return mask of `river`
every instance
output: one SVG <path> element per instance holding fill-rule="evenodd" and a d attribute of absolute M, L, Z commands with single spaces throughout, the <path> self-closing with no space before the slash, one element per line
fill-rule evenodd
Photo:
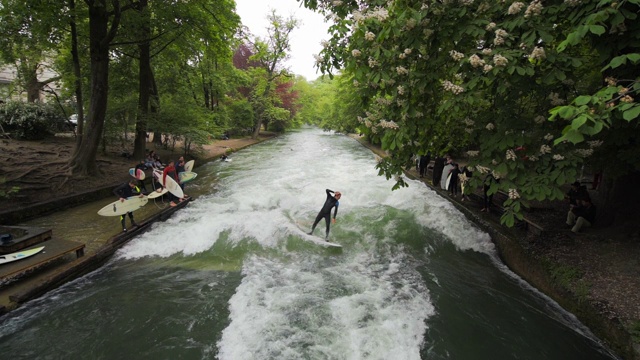
<path fill-rule="evenodd" d="M 456 208 L 420 182 L 408 180 L 410 187 L 392 191 L 393 182 L 376 175 L 374 154 L 351 138 L 312 128 L 306 128 L 234 153 L 231 162 L 214 161 L 197 168 L 198 178 L 184 190 L 198 198 L 167 221 L 159 223 L 121 248 L 105 266 L 13 311 L 0 320 L 0 353 L 15 359 L 507 359 L 609 359 L 614 358 L 577 319 L 513 274 L 499 261 L 490 237 L 465 218 Z M 332 225 L 330 240 L 344 246 L 340 249 L 322 247 L 307 240 L 306 232 L 326 198 L 325 188 L 342 191 L 336 225 Z M 93 210 L 65 216 L 76 224 L 93 221 Z M 88 226 L 85 236 L 95 236 L 101 229 Z M 315 231 L 317 236 L 324 236 L 324 219 Z M 43 218 L 41 225 L 52 221 Z"/>

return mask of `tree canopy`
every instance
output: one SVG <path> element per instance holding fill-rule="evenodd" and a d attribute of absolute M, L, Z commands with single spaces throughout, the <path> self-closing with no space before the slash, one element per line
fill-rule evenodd
<path fill-rule="evenodd" d="M 304 0 L 305 6 L 323 13 L 335 23 L 330 29 L 332 36 L 317 59 L 319 68 L 326 74 L 339 73 L 351 79 L 351 85 L 360 98 L 359 130 L 392 154 L 379 165 L 382 174 L 397 178 L 397 187 L 406 185 L 399 175 L 409 163 L 411 154 L 432 153 L 466 156 L 477 174 L 492 174 L 502 181 L 490 191 L 503 191 L 509 195 L 502 220 L 511 226 L 531 201 L 563 198 L 562 186 L 577 179 L 584 164 L 602 164 L 620 151 L 625 154 L 618 159 L 626 173 L 639 171 L 637 138 L 640 109 L 635 99 L 640 88 L 638 81 L 639 44 L 638 0 L 620 1 L 561 0 L 540 2 L 459 0 L 429 1 L 388 1 L 376 0 L 326 1 Z M 476 175 L 474 182 L 482 181 L 482 176 Z"/>

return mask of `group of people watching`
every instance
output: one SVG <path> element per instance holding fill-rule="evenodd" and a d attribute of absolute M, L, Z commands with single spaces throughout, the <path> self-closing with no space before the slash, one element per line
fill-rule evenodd
<path fill-rule="evenodd" d="M 436 156 L 434 160 L 432 180 L 434 185 L 448 191 L 450 196 L 455 197 L 458 195 L 458 186 L 460 186 L 462 201 L 468 200 L 468 189 L 467 185 L 472 173 L 467 166 L 461 168 L 458 164 L 454 162 L 451 156 L 446 155 L 444 156 Z M 585 186 L 576 181 L 571 186 L 571 188 L 567 194 L 570 204 L 570 208 L 567 216 L 566 223 L 573 233 L 578 233 L 582 228 L 590 227 L 594 224 L 596 215 L 596 209 Z M 500 182 L 490 171 L 485 177 L 483 181 L 483 201 L 481 211 L 488 212 L 492 204 L 493 194 L 489 194 L 489 190 L 491 186 Z M 429 152 L 425 155 L 416 157 L 416 169 L 419 173 L 421 178 L 425 177 L 431 158 L 431 153 Z"/>

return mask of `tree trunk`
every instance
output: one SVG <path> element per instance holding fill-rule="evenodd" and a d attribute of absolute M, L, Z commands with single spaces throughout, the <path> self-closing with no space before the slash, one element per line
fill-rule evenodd
<path fill-rule="evenodd" d="M 267 97 L 270 91 L 271 83 L 272 80 L 268 80 L 267 84 L 260 100 L 260 105 L 259 103 L 260 108 L 256 112 L 256 122 L 254 132 L 252 136 L 254 140 L 258 138 L 262 126 L 264 111 L 264 105 L 261 101 L 266 101 L 266 97 Z M 272 78 L 269 72 L 269 79 Z"/>
<path fill-rule="evenodd" d="M 69 164 L 72 174 L 96 176 L 99 172 L 96 162 L 97 152 L 103 130 L 107 107 L 108 93 L 109 59 L 109 44 L 115 35 L 120 18 L 119 2 L 113 1 L 115 15 L 110 29 L 108 7 L 105 0 L 86 1 L 89 6 L 89 28 L 91 82 L 91 95 L 89 107 L 89 117 L 86 132 L 82 134 L 83 138 L 81 143 L 74 155 L 70 160 Z"/>
<path fill-rule="evenodd" d="M 605 172 L 597 191 L 591 191 L 592 198 L 597 209 L 596 222 L 596 226 L 601 227 L 614 226 L 637 225 L 639 218 L 637 214 L 637 199 L 640 199 L 640 188 L 636 185 L 640 180 L 640 173 L 637 172 L 622 176 L 612 181 L 608 179 Z"/>
<path fill-rule="evenodd" d="M 140 56 L 139 61 L 139 93 L 138 112 L 136 124 L 136 135 L 134 145 L 134 159 L 141 160 L 145 158 L 147 123 L 149 113 L 151 86 L 150 44 L 147 40 L 139 45 Z M 148 6 L 148 0 L 139 0 L 139 9 L 145 18 L 142 27 L 142 37 L 149 40 L 150 36 Z"/>
<path fill-rule="evenodd" d="M 69 6 L 70 10 L 73 15 L 71 22 L 70 20 L 71 32 L 71 49 L 73 69 L 75 80 L 75 93 L 77 105 L 76 106 L 77 121 L 76 132 L 76 143 L 75 152 L 79 149 L 83 139 L 82 135 L 84 131 L 84 110 L 83 106 L 82 83 L 80 60 L 78 50 L 77 31 L 75 11 L 75 0 L 69 0 Z"/>

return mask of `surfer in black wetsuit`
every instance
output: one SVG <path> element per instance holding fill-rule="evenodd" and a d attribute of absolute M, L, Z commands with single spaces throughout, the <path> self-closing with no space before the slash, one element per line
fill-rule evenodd
<path fill-rule="evenodd" d="M 136 181 L 132 179 L 128 182 L 124 183 L 113 190 L 113 193 L 120 198 L 120 201 L 123 202 L 128 198 L 136 195 L 143 196 L 140 192 L 140 189 L 136 185 Z M 120 218 L 123 230 L 123 232 L 127 232 L 126 225 L 125 227 L 126 218 L 124 213 Z M 134 219 L 132 212 L 128 212 L 126 215 L 128 215 L 130 219 L 132 227 L 138 226 Z"/>
<path fill-rule="evenodd" d="M 326 189 L 327 198 L 322 208 L 318 214 L 315 220 L 311 230 L 308 234 L 311 235 L 314 231 L 317 224 L 324 218 L 326 223 L 326 235 L 325 239 L 327 242 L 329 237 L 330 225 L 331 209 L 335 207 L 333 218 L 333 222 L 335 223 L 338 210 L 339 202 L 340 197 L 341 199 L 341 194 L 338 190 L 335 193 L 332 190 Z M 336 195 L 334 196 L 330 195 L 333 193 Z"/>

